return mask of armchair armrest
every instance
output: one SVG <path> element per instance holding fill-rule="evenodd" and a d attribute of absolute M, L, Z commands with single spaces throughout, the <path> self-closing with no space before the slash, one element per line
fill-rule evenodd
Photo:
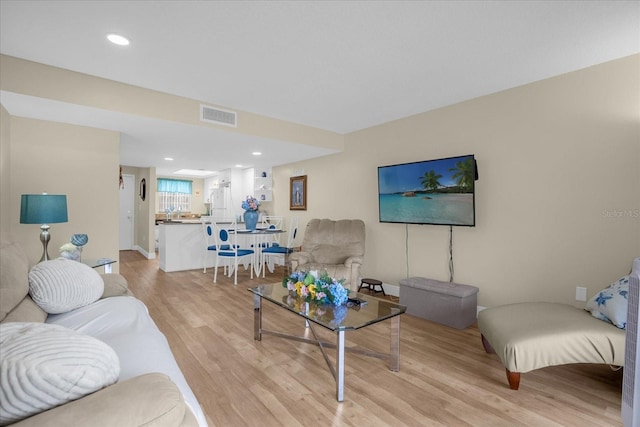
<path fill-rule="evenodd" d="M 302 251 L 298 252 L 294 252 L 289 255 L 289 259 L 291 263 L 292 270 L 295 271 L 298 266 L 308 264 L 310 260 L 310 253 Z"/>
<path fill-rule="evenodd" d="M 345 266 L 351 268 L 352 266 L 352 264 L 358 264 L 360 267 L 363 263 L 363 257 L 359 256 L 354 256 L 347 258 L 344 263 Z"/>
<path fill-rule="evenodd" d="M 165 374 L 153 373 L 136 377 L 113 385 L 79 399 L 30 417 L 12 425 L 12 427 L 22 427 L 88 425 L 95 427 L 121 426 L 132 427 L 152 425 L 157 427 L 166 426 L 198 426 L 195 417 L 184 402 L 183 397 L 177 386 Z"/>

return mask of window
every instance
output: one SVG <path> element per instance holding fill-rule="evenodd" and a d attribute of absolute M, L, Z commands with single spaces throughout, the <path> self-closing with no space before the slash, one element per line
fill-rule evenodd
<path fill-rule="evenodd" d="M 192 181 L 158 178 L 157 199 L 158 197 L 158 208 L 160 212 L 174 211 L 189 212 L 191 211 L 191 203 Z"/>

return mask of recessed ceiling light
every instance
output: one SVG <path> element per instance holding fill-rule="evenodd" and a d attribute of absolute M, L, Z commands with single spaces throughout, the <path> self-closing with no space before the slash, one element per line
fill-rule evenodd
<path fill-rule="evenodd" d="M 203 176 L 210 175 L 214 173 L 216 172 L 214 171 L 204 170 L 200 169 L 196 170 L 188 169 L 182 169 L 175 172 L 173 173 L 176 175 L 182 175 Z"/>
<path fill-rule="evenodd" d="M 168 161 L 172 161 L 175 159 L 171 157 L 165 157 L 164 160 Z"/>
<path fill-rule="evenodd" d="M 252 152 L 252 155 L 257 156 L 261 156 L 262 154 L 262 152 L 256 151 Z"/>
<path fill-rule="evenodd" d="M 236 164 L 235 167 L 238 168 L 242 168 L 243 167 L 242 164 Z"/>
<path fill-rule="evenodd" d="M 124 46 L 130 45 L 130 41 L 125 37 L 121 35 L 113 33 L 109 33 L 111 34 L 107 34 L 107 39 L 111 42 L 117 45 Z"/>

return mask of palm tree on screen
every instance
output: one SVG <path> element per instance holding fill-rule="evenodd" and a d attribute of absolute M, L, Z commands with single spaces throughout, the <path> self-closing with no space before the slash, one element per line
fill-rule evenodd
<path fill-rule="evenodd" d="M 421 183 L 423 187 L 427 190 L 435 190 L 441 186 L 438 179 L 442 178 L 442 175 L 438 174 L 432 169 L 424 174 L 421 178 Z"/>
<path fill-rule="evenodd" d="M 474 180 L 475 172 L 475 167 L 473 159 L 469 158 L 462 161 L 456 162 L 455 167 L 450 169 L 450 171 L 455 172 L 451 177 L 456 180 L 456 184 L 461 188 L 461 192 L 469 192 L 473 191 Z"/>

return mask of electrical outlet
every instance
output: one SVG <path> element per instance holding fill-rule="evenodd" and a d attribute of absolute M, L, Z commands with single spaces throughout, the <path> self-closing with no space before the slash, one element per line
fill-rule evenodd
<path fill-rule="evenodd" d="M 578 301 L 583 301 L 583 302 L 587 301 L 587 291 L 586 287 L 582 287 L 578 286 L 577 288 L 576 286 L 576 294 L 575 299 Z"/>

